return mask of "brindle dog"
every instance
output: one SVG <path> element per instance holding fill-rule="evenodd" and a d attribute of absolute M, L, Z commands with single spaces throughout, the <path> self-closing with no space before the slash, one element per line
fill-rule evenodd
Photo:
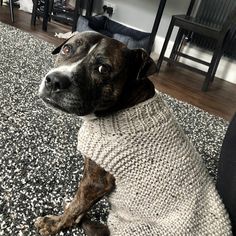
<path fill-rule="evenodd" d="M 53 54 L 59 54 L 56 61 L 55 66 L 45 77 L 42 82 L 39 91 L 39 96 L 48 106 L 61 111 L 79 116 L 85 119 L 91 119 L 95 116 L 98 117 L 105 116 L 121 109 L 133 106 L 150 98 L 155 94 L 154 86 L 146 77 L 156 72 L 156 67 L 154 62 L 144 50 L 140 49 L 130 50 L 123 44 L 115 40 L 94 32 L 85 32 L 76 35 L 71 38 L 54 50 Z M 37 218 L 35 224 L 41 235 L 45 236 L 49 235 L 53 235 L 65 228 L 71 227 L 80 222 L 87 235 L 96 236 L 102 236 L 109 235 L 109 229 L 104 225 L 92 223 L 87 216 L 86 213 L 95 203 L 114 189 L 115 185 L 115 178 L 86 156 L 84 166 L 84 174 L 79 187 L 73 200 L 64 210 L 63 215 L 55 216 L 51 215 Z"/>

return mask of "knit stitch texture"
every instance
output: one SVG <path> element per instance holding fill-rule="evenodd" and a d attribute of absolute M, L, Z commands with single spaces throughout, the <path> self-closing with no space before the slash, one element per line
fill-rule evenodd
<path fill-rule="evenodd" d="M 171 113 L 157 93 L 153 98 L 135 106 L 105 117 L 84 121 L 78 136 L 78 148 L 83 155 L 90 158 L 116 178 L 116 188 L 109 198 L 111 208 L 108 220 L 108 226 L 111 232 L 111 236 L 146 236 L 150 235 L 171 236 L 197 235 L 221 236 L 232 235 L 230 221 L 212 180 L 207 171 L 201 158 L 176 122 Z"/>

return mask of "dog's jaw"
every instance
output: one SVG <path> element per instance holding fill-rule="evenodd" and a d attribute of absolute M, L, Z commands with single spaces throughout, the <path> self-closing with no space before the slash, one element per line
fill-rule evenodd
<path fill-rule="evenodd" d="M 52 100 L 48 98 L 42 97 L 41 98 L 44 104 L 48 107 L 52 109 L 58 113 L 69 113 L 67 110 L 60 106 Z"/>

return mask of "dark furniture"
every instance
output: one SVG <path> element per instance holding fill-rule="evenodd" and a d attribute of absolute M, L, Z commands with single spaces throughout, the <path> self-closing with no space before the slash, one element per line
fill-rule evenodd
<path fill-rule="evenodd" d="M 235 8 L 236 2 L 233 0 L 216 0 L 215 3 L 220 4 L 219 9 L 215 9 L 213 4 L 211 14 L 220 14 L 216 10 L 225 12 L 221 13 L 224 17 L 223 24 L 221 18 L 221 22 L 214 22 L 213 24 L 206 21 L 203 16 L 201 19 L 191 16 L 192 10 L 197 1 L 192 0 L 189 7 L 188 11 L 186 15 L 173 15 L 170 24 L 160 56 L 157 65 L 159 71 L 163 61 L 164 60 L 171 64 L 183 67 L 191 70 L 198 73 L 205 75 L 205 79 L 202 88 L 203 91 L 207 91 L 210 83 L 213 82 L 218 65 L 225 49 L 226 41 L 228 40 L 230 31 L 235 24 L 236 20 L 236 12 Z M 183 40 L 190 37 L 193 33 L 205 36 L 211 38 L 215 40 L 215 46 L 212 58 L 210 62 L 204 61 L 198 58 L 195 58 L 182 52 L 181 51 Z M 175 26 L 180 27 L 174 43 L 170 57 L 168 58 L 164 56 L 170 37 Z M 178 61 L 179 56 L 204 65 L 209 67 L 207 72 L 201 70 Z M 210 7 L 206 5 L 210 2 L 206 0 L 202 0 L 198 8 L 208 9 Z M 227 11 L 231 5 L 235 7 L 231 7 L 231 12 Z M 205 16 L 210 13 L 205 9 Z"/>
<path fill-rule="evenodd" d="M 38 10 L 38 2 L 41 0 L 33 0 L 34 4 L 32 13 L 31 24 L 35 26 L 36 20 L 36 18 L 40 16 L 43 17 L 43 25 L 42 27 L 46 32 L 47 28 L 47 24 L 51 14 L 51 8 L 53 0 L 45 0 L 45 6 L 43 12 Z M 158 0 L 158 5 L 157 12 L 153 26 L 150 36 L 147 48 L 148 53 L 150 53 L 152 49 L 156 34 L 158 30 L 163 13 L 166 3 L 167 0 L 160 0 L 160 3 Z M 72 31 L 75 31 L 77 22 L 79 16 L 80 2 L 79 0 L 76 0 L 76 4 L 73 19 Z M 86 17 L 87 17 L 92 15 L 92 11 L 93 5 L 94 0 L 86 0 L 87 5 L 86 8 Z"/>
<path fill-rule="evenodd" d="M 10 14 L 12 22 L 14 22 L 14 11 L 13 10 L 14 0 L 9 0 L 9 6 Z M 3 1 L 3 0 L 0 0 L 0 4 L 2 7 Z"/>
<path fill-rule="evenodd" d="M 54 3 L 54 0 L 33 0 L 33 7 L 31 20 L 31 24 L 34 25 L 36 24 L 36 18 L 39 17 L 43 17 L 43 21 L 42 28 L 45 31 L 47 31 L 47 27 L 48 23 L 51 19 L 58 20 L 64 23 L 68 24 L 72 26 L 72 31 L 75 31 L 76 27 L 76 23 L 78 19 L 79 15 L 80 4 L 80 0 L 76 0 L 75 3 L 75 8 L 73 9 L 67 9 L 66 7 L 62 6 L 60 7 Z M 55 14 L 55 9 L 57 9 L 57 14 Z M 89 7 L 88 11 L 91 12 L 91 10 Z M 89 5 L 91 0 L 86 3 L 88 4 L 89 2 Z"/>
<path fill-rule="evenodd" d="M 150 37 L 148 47 L 147 52 L 150 54 L 154 43 L 157 32 L 159 28 L 160 23 L 163 13 L 166 3 L 167 0 L 160 0 L 157 10 L 157 12 L 153 26 Z"/>
<path fill-rule="evenodd" d="M 49 6 L 52 6 L 53 2 L 53 0 L 45 0 L 43 6 L 41 5 L 42 1 L 40 0 L 33 0 L 33 6 L 31 20 L 31 24 L 35 26 L 36 24 L 36 18 L 43 17 L 43 21 L 42 28 L 45 32 L 47 30 L 47 26 L 49 18 L 49 15 L 51 11 L 49 11 Z"/>

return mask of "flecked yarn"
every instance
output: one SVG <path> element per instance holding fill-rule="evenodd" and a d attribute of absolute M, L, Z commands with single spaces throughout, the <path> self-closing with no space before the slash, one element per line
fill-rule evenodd
<path fill-rule="evenodd" d="M 212 180 L 207 171 L 201 158 L 176 122 L 171 113 L 158 94 L 152 98 L 135 106 L 105 117 L 84 121 L 78 136 L 78 148 L 83 155 L 90 158 L 106 170 L 113 174 L 116 179 L 116 188 L 109 198 L 111 209 L 108 220 L 108 225 L 112 236 L 128 236 L 133 235 L 137 236 L 158 235 L 162 236 L 191 235 L 198 235 L 221 236 L 232 235 L 230 221 Z"/>

